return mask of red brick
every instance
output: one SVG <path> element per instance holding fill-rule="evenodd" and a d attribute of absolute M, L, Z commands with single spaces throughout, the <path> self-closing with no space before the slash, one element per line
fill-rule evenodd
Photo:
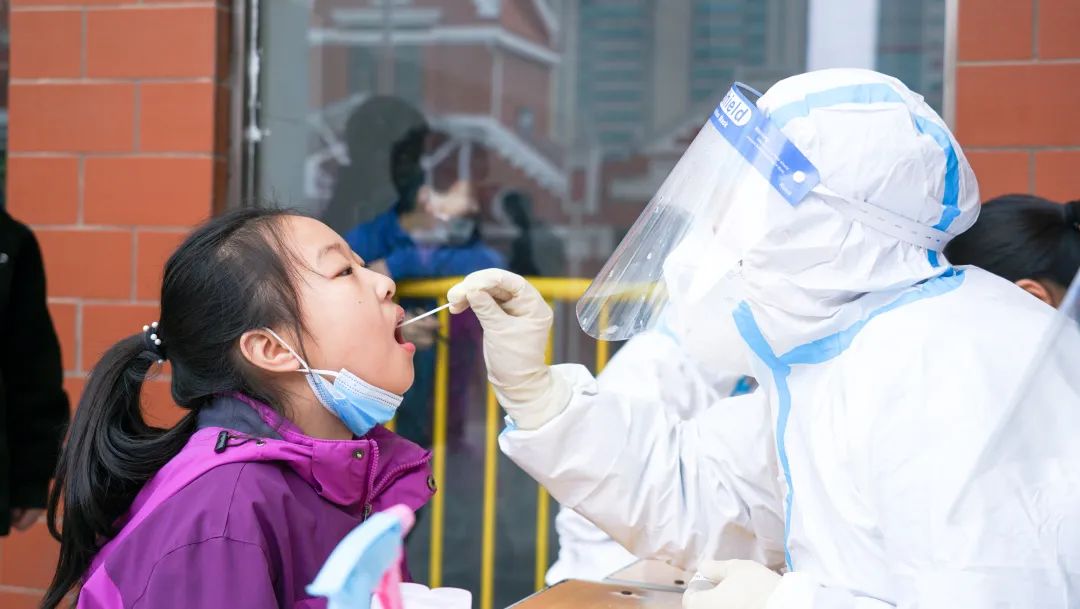
<path fill-rule="evenodd" d="M 107 298 L 130 298 L 132 279 L 131 275 L 132 233 L 128 231 L 86 231 L 66 229 L 37 230 L 37 236 L 42 246 L 50 296 L 60 297 Z"/>
<path fill-rule="evenodd" d="M 76 224 L 78 216 L 78 160 L 72 157 L 15 157 L 8 158 L 7 206 L 13 215 L 28 224 Z"/>
<path fill-rule="evenodd" d="M 47 587 L 52 578 L 58 556 L 59 544 L 49 536 L 45 522 L 39 522 L 25 532 L 15 533 L 5 538 L 3 550 L 5 559 L 0 564 L 0 583 L 5 585 L 39 589 L 43 589 Z"/>
<path fill-rule="evenodd" d="M 211 83 L 142 83 L 140 90 L 139 150 L 143 152 L 214 152 L 215 106 L 215 85 Z"/>
<path fill-rule="evenodd" d="M 11 4 L 15 7 L 61 6 L 83 6 L 106 5 L 126 5 L 135 4 L 140 0 L 12 0 Z"/>
<path fill-rule="evenodd" d="M 491 52 L 480 46 L 450 46 L 440 45 L 424 47 L 422 56 L 424 78 L 423 89 L 427 103 L 448 113 L 487 114 L 491 112 L 491 94 L 485 87 L 475 86 L 479 74 L 489 75 L 494 66 Z"/>
<path fill-rule="evenodd" d="M 137 241 L 136 272 L 136 298 L 142 300 L 156 300 L 160 298 L 160 291 L 164 264 L 187 235 L 183 232 L 159 232 L 139 231 L 136 237 Z"/>
<path fill-rule="evenodd" d="M 533 2 L 508 2 L 503 5 L 501 20 L 505 29 L 542 46 L 547 46 L 548 35 L 541 17 Z"/>
<path fill-rule="evenodd" d="M 173 427 L 188 411 L 177 406 L 172 399 L 170 380 L 154 380 L 143 384 L 141 395 L 141 404 L 144 420 L 151 425 L 164 428 Z"/>
<path fill-rule="evenodd" d="M 144 305 L 98 305 L 86 304 L 83 310 L 83 322 L 82 359 L 84 367 L 88 372 L 107 350 L 122 339 L 142 332 L 142 326 L 158 319 L 158 306 Z"/>
<path fill-rule="evenodd" d="M 7 609 L 38 609 L 43 593 L 35 592 L 12 590 L 14 591 L 0 591 L 0 607 Z"/>
<path fill-rule="evenodd" d="M 138 225 L 191 226 L 210 216 L 213 185 L 213 158 L 111 157 L 107 158 L 87 158 L 85 169 L 84 216 L 87 223 Z"/>
<path fill-rule="evenodd" d="M 65 371 L 76 371 L 77 338 L 76 331 L 76 305 L 67 303 L 50 303 L 48 307 L 52 321 L 60 342 L 63 367 Z"/>
<path fill-rule="evenodd" d="M 1015 193 L 1025 193 L 1029 191 L 1029 171 L 1030 153 L 1025 151 L 968 151 L 966 155 L 975 172 L 978 181 L 980 197 L 982 201 L 1001 195 Z"/>
<path fill-rule="evenodd" d="M 70 409 L 73 415 L 77 407 L 86 383 L 85 376 L 73 377 L 69 376 L 64 378 L 63 385 L 64 389 L 68 396 Z"/>
<path fill-rule="evenodd" d="M 958 68 L 957 83 L 957 138 L 967 147 L 1036 146 L 1061 146 L 1080 145 L 1080 114 L 1075 109 L 1080 106 L 1080 63 L 1071 64 L 1014 65 L 1004 66 L 966 66 Z M 1052 91 L 1053 95 L 1033 95 L 1039 91 Z"/>
<path fill-rule="evenodd" d="M 957 35 L 957 54 L 959 61 L 982 60 L 1024 59 L 1032 57 L 1033 0 L 965 0 L 959 3 L 959 23 Z"/>
<path fill-rule="evenodd" d="M 1040 58 L 1080 58 L 1080 3 L 1075 0 L 1040 0 L 1039 11 L 1038 53 Z"/>
<path fill-rule="evenodd" d="M 57 11 L 25 12 L 17 11 L 10 15 L 11 78 L 51 78 L 78 77 L 81 73 L 82 41 L 82 15 L 80 11 Z"/>
<path fill-rule="evenodd" d="M 92 77 L 133 78 L 146 77 L 210 77 L 214 76 L 217 9 L 211 6 L 192 8 L 147 8 L 92 11 L 88 14 L 87 37 L 87 74 Z"/>
<path fill-rule="evenodd" d="M 83 84 L 67 85 L 11 84 L 10 89 L 10 149 L 17 152 L 33 151 L 114 152 L 131 150 L 134 142 L 134 86 L 130 84 Z"/>
<path fill-rule="evenodd" d="M 1040 151 L 1035 153 L 1035 194 L 1061 202 L 1080 200 L 1080 151 Z"/>

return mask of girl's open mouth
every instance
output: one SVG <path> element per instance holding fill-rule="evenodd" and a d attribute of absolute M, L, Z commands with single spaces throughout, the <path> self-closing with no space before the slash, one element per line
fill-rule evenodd
<path fill-rule="evenodd" d="M 405 315 L 404 310 L 399 308 L 397 318 L 393 332 L 395 342 L 405 350 L 415 354 L 416 348 L 414 344 L 405 340 L 400 324 L 404 321 Z"/>

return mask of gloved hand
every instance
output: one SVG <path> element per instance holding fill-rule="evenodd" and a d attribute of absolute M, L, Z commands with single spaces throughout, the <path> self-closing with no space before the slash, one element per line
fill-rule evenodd
<path fill-rule="evenodd" d="M 706 561 L 699 566 L 698 573 L 684 594 L 682 604 L 684 609 L 764 609 L 771 595 L 780 583 L 781 575 L 756 562 L 747 560 L 728 560 L 726 561 Z M 706 589 L 699 589 L 695 584 L 699 576 L 717 583 Z"/>
<path fill-rule="evenodd" d="M 553 312 L 536 289 L 521 276 L 498 269 L 485 269 L 471 274 L 447 293 L 451 312 L 457 314 L 471 307 L 483 327 L 484 335 L 483 344 L 489 379 L 500 402 L 519 429 L 538 429 L 565 409 L 570 397 L 570 388 L 545 364 L 545 354 L 553 319 Z"/>

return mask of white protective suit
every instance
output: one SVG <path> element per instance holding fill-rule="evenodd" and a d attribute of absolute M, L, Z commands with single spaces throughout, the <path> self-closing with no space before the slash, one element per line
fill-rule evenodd
<path fill-rule="evenodd" d="M 747 393 L 755 383 L 737 374 L 708 375 L 680 346 L 670 328 L 662 327 L 636 336 L 620 348 L 597 378 L 599 391 L 643 400 L 662 406 L 669 416 L 681 421 L 693 418 L 709 407 L 732 395 Z M 588 520 L 571 509 L 561 506 L 555 522 L 559 545 L 558 558 L 545 575 L 548 586 L 569 578 L 599 581 L 639 559 Z"/>
<path fill-rule="evenodd" d="M 743 303 L 722 309 L 686 311 L 687 318 L 732 315 L 747 349 L 760 389 L 750 395 L 728 399 L 683 422 L 647 396 L 603 391 L 584 366 L 553 366 L 553 396 L 570 400 L 538 429 L 510 428 L 499 438 L 503 451 L 548 489 L 556 499 L 588 517 L 638 556 L 658 557 L 690 570 L 703 559 L 749 558 L 786 571 L 767 606 L 774 608 L 945 608 L 1078 606 L 1080 578 L 1034 577 L 1023 553 L 994 552 L 984 559 L 981 548 L 1000 548 L 1006 531 L 1022 530 L 1022 511 L 1003 512 L 1001 520 L 973 514 L 963 536 L 948 526 L 949 514 L 985 446 L 1004 417 L 1055 311 L 1010 283 L 975 268 L 954 268 L 939 254 L 890 236 L 853 218 L 816 189 L 742 259 Z M 757 103 L 817 168 L 828 190 L 955 235 L 976 219 L 979 199 L 974 175 L 957 143 L 936 114 L 897 80 L 865 70 L 831 70 L 790 77 L 771 88 Z M 1080 408 L 1076 386 L 1061 382 L 1060 408 Z M 1054 419 L 1041 419 L 1016 430 L 1033 438 L 1054 428 Z M 673 383 L 659 391 L 685 391 Z"/>

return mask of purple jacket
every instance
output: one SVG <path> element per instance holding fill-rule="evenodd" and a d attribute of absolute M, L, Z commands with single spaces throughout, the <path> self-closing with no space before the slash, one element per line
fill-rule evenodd
<path fill-rule="evenodd" d="M 88 572 L 76 606 L 86 609 L 325 608 L 325 599 L 312 598 L 304 591 L 338 542 L 371 513 L 401 502 L 415 510 L 427 502 L 434 492 L 427 451 L 378 426 L 360 440 L 336 441 L 309 438 L 266 406 L 242 396 L 220 397 L 199 413 L 199 428 L 183 450 L 146 484 L 121 522 L 121 532 L 101 549 Z"/>

